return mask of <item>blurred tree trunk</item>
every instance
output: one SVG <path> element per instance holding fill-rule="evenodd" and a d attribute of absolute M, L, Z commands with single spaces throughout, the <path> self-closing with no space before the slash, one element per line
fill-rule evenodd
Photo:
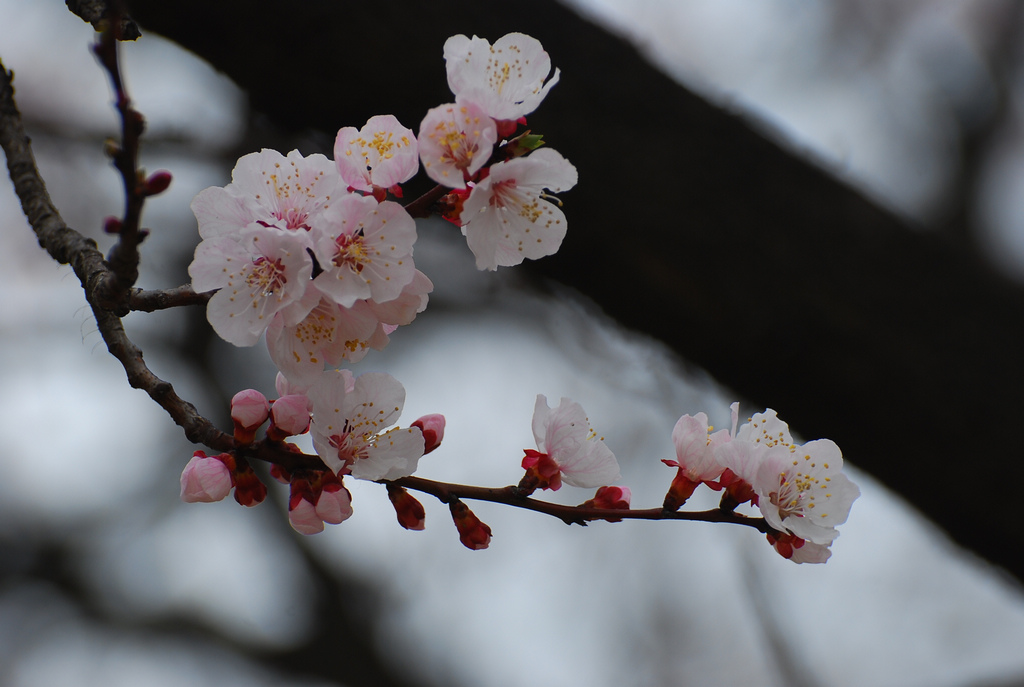
<path fill-rule="evenodd" d="M 740 116 L 708 103 L 660 73 L 624 43 L 555 3 L 527 0 L 502 6 L 466 0 L 373 3 L 314 0 L 292 3 L 246 0 L 136 0 L 131 6 L 143 29 L 162 33 L 210 61 L 250 93 L 252 107 L 293 131 L 359 125 L 371 115 L 390 112 L 415 130 L 426 109 L 450 100 L 440 46 L 456 32 L 495 39 L 512 30 L 539 37 L 564 77 L 529 123 L 579 168 L 581 185 L 563 197 L 572 229 L 559 255 L 530 265 L 534 270 L 584 293 L 622 323 L 659 338 L 753 401 L 774 407 L 807 438 L 826 436 L 837 441 L 848 458 L 906 497 L 960 542 L 1024 579 L 1024 531 L 1013 495 L 988 488 L 989 478 L 1014 488 L 1024 482 L 1018 420 L 1024 416 L 1024 292 L 871 202 L 821 168 L 783 148 Z"/>

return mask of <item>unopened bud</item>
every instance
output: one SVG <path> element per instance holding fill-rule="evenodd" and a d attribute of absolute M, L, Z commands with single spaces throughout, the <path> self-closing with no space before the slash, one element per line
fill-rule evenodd
<path fill-rule="evenodd" d="M 288 516 L 289 522 L 296 531 L 302 534 L 309 535 L 316 534 L 323 531 L 325 526 L 324 521 L 317 515 L 314 505 L 300 494 L 293 494 L 290 499 Z"/>
<path fill-rule="evenodd" d="M 120 234 L 123 226 L 122 221 L 118 218 L 110 215 L 104 222 L 103 231 L 108 234 Z"/>
<path fill-rule="evenodd" d="M 153 196 L 163 192 L 168 188 L 172 180 L 172 176 L 169 171 L 161 170 L 154 173 L 145 181 L 144 188 L 144 194 L 147 196 Z"/>
<path fill-rule="evenodd" d="M 423 434 L 424 444 L 424 455 L 429 453 L 436 449 L 441 443 L 443 439 L 445 427 L 445 417 L 441 414 L 436 413 L 423 416 L 413 422 L 411 426 L 419 428 Z"/>
<path fill-rule="evenodd" d="M 234 439 L 241 444 L 247 444 L 253 442 L 255 431 L 268 419 L 270 412 L 270 406 L 265 396 L 258 391 L 249 389 L 237 392 L 231 401 L 231 415 L 234 425 Z"/>
<path fill-rule="evenodd" d="M 310 419 L 310 413 L 308 409 L 308 398 L 303 394 L 290 394 L 282 397 L 274 401 L 270 408 L 270 416 L 271 424 L 267 431 L 267 438 L 276 441 L 281 441 L 288 437 L 305 433 L 309 429 Z"/>
<path fill-rule="evenodd" d="M 387 484 L 388 496 L 395 509 L 399 524 L 406 529 L 420 531 L 425 529 L 425 511 L 421 503 L 405 489 L 391 484 Z"/>
<path fill-rule="evenodd" d="M 181 491 L 180 496 L 182 501 L 191 503 L 200 502 L 215 502 L 224 499 L 230 492 L 232 485 L 232 478 L 229 470 L 225 463 L 216 456 L 210 457 L 202 451 L 196 451 L 191 459 L 185 467 L 181 475 Z"/>
<path fill-rule="evenodd" d="M 321 490 L 315 506 L 316 513 L 324 522 L 332 524 L 339 524 L 349 518 L 354 513 L 351 504 L 351 495 L 340 479 L 333 472 L 325 471 L 321 479 Z"/>
<path fill-rule="evenodd" d="M 464 546 L 473 550 L 479 550 L 488 548 L 491 537 L 491 529 L 484 523 L 460 500 L 456 499 L 449 504 L 454 523 L 460 535 L 460 540 Z"/>
<path fill-rule="evenodd" d="M 268 493 L 266 487 L 248 465 L 237 469 L 234 473 L 235 492 L 234 495 L 236 501 L 241 505 L 249 507 L 254 506 L 262 502 Z"/>
<path fill-rule="evenodd" d="M 610 486 L 602 486 L 597 491 L 594 498 L 583 503 L 581 507 L 586 508 L 609 509 L 616 509 L 627 510 L 630 508 L 631 496 L 631 491 L 628 487 Z M 609 522 L 620 522 L 622 518 L 604 518 Z"/>

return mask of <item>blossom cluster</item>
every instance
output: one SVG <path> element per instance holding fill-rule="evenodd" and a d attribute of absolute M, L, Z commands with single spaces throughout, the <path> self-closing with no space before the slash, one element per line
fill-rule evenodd
<path fill-rule="evenodd" d="M 345 475 L 372 481 L 392 480 L 413 474 L 421 457 L 438 447 L 444 435 L 445 417 L 435 414 L 424 416 L 407 428 L 394 427 L 404 406 L 405 390 L 398 381 L 386 373 L 367 373 L 355 378 L 349 370 L 326 371 L 307 392 L 293 393 L 283 375 L 278 376 L 277 387 L 280 397 L 271 402 L 261 393 L 250 388 L 234 395 L 231 405 L 235 444 L 241 447 L 254 443 L 257 431 L 266 424 L 266 440 L 277 443 L 309 431 L 326 469 L 291 472 L 275 464 L 271 475 L 290 486 L 289 519 L 295 529 L 307 535 L 324 530 L 324 523 L 338 524 L 352 515 L 351 497 L 343 482 Z M 181 498 L 187 502 L 209 502 L 222 500 L 236 487 L 236 501 L 252 506 L 262 501 L 267 491 L 248 464 L 227 453 L 212 457 L 198 451 L 181 474 Z M 242 482 L 253 495 L 243 498 Z"/>
<path fill-rule="evenodd" d="M 829 547 L 839 534 L 836 527 L 846 521 L 853 502 L 860 494 L 858 487 L 842 472 L 843 462 L 841 451 L 832 440 L 821 439 L 799 444 L 794 442 L 788 426 L 771 408 L 754 415 L 738 428 L 738 402 L 732 408 L 732 429 L 713 432 L 704 413 L 681 416 L 673 431 L 677 459 L 662 461 L 678 470 L 665 499 L 664 509 L 676 511 L 701 483 L 723 492 L 722 508 L 730 511 L 746 501 L 758 508 L 772 530 L 767 536 L 769 541 L 782 556 L 798 563 L 823 563 L 831 556 Z"/>
<path fill-rule="evenodd" d="M 414 266 L 413 252 L 417 234 L 415 222 L 403 206 L 387 196 L 402 197 L 401 185 L 416 175 L 421 161 L 427 176 L 451 191 L 439 212 L 461 226 L 480 269 L 494 269 L 556 252 L 566 232 L 565 216 L 545 191 L 563 191 L 576 184 L 576 169 L 554 150 L 540 148 L 540 137 L 525 135 L 509 140 L 498 138 L 512 136 L 560 77 L 557 71 L 549 80 L 550 59 L 537 40 L 521 34 L 509 34 L 491 46 L 485 39 L 454 36 L 445 45 L 448 81 L 457 101 L 431 109 L 421 122 L 418 137 L 391 115 L 373 116 L 362 128 L 342 127 L 336 135 L 333 161 L 321 154 L 282 153 L 266 149 L 239 158 L 228 186 L 205 188 L 191 203 L 202 239 L 189 270 L 195 292 L 215 291 L 207 307 L 208 320 L 222 339 L 239 346 L 253 346 L 264 333 L 272 360 L 291 383 L 308 389 L 326 367 L 359 361 L 370 348 L 381 350 L 397 327 L 410 323 L 426 306 L 432 282 Z"/>
<path fill-rule="evenodd" d="M 442 414 L 425 415 L 407 427 L 398 427 L 406 389 L 389 374 L 370 372 L 357 376 L 340 365 L 358 362 L 371 349 L 382 349 L 398 327 L 410 324 L 426 306 L 433 284 L 415 265 L 416 222 L 399 200 L 403 187 L 421 168 L 439 187 L 424 198 L 437 200 L 427 209 L 459 226 L 480 270 L 491 270 L 554 254 L 566 234 L 566 219 L 554 195 L 577 184 L 576 168 L 529 130 L 519 131 L 561 76 L 537 40 L 514 32 L 494 42 L 457 35 L 444 45 L 447 79 L 455 100 L 427 111 L 416 134 L 390 115 L 373 116 L 360 128 L 349 126 L 339 129 L 331 158 L 265 150 L 239 158 L 229 185 L 202 190 L 191 203 L 202 239 L 189 270 L 195 292 L 213 292 L 206 309 L 209 322 L 220 337 L 237 346 L 253 346 L 263 336 L 279 373 L 275 401 L 252 389 L 237 393 L 230 403 L 235 451 L 213 456 L 197 451 L 181 476 L 181 498 L 187 501 L 218 501 L 232 492 L 242 505 L 257 505 L 268 492 L 247 461 L 258 441 L 287 457 L 299 451 L 288 439 L 309 432 L 321 467 L 273 465 L 271 475 L 289 486 L 288 517 L 295 530 L 311 535 L 351 517 L 353 509 L 345 477 L 384 483 L 400 524 L 411 531 L 425 528 L 424 508 L 405 488 L 423 456 L 440 445 L 446 424 Z M 701 484 L 724 492 L 720 510 L 730 514 L 743 502 L 760 508 L 770 544 L 794 562 L 824 562 L 859 490 L 842 472 L 842 454 L 831 440 L 795 444 L 786 425 L 769 409 L 738 427 L 738 405 L 733 405 L 733 428 L 712 433 L 704 413 L 682 416 L 673 430 L 676 459 L 662 461 L 678 470 L 657 516 L 672 516 Z M 539 394 L 531 424 L 537 448 L 524 449 L 521 481 L 504 491 L 512 503 L 521 503 L 537 491 L 573 487 L 597 489 L 566 521 L 619 520 L 632 514 L 630 488 L 611 484 L 620 478 L 618 463 L 577 402 L 563 397 L 555 409 Z M 492 532 L 448 486 L 441 492 L 463 544 L 472 549 L 488 548 Z"/>

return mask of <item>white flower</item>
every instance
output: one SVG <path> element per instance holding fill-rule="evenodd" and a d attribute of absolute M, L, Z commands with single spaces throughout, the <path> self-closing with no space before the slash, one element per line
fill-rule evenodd
<path fill-rule="evenodd" d="M 419 152 L 425 171 L 430 178 L 439 184 L 453 188 L 466 188 L 466 178 L 472 177 L 490 158 L 497 136 L 496 124 L 482 109 L 471 103 L 459 104 L 445 104 L 429 110 L 421 123 L 419 134 Z"/>
<path fill-rule="evenodd" d="M 678 420 L 673 430 L 672 437 L 676 452 L 676 460 L 662 460 L 668 465 L 679 468 L 687 480 L 697 484 L 718 478 L 725 468 L 715 459 L 714 447 L 731 439 L 727 430 L 721 430 L 712 434 L 706 413 L 700 412 L 694 416 L 684 415 Z"/>
<path fill-rule="evenodd" d="M 197 246 L 194 259 L 189 268 L 193 288 L 197 293 L 218 289 L 207 305 L 207 318 L 219 336 L 237 346 L 252 346 L 270 323 L 274 315 L 302 298 L 312 272 L 312 260 L 307 252 L 309 241 L 305 232 L 297 233 L 253 223 L 235 237 L 225 236 L 206 239 Z"/>
<path fill-rule="evenodd" d="M 534 111 L 559 79 L 559 70 L 545 83 L 551 68 L 550 58 L 536 39 L 520 33 L 510 33 L 499 39 L 493 46 L 485 39 L 474 36 L 472 40 L 463 35 L 452 36 L 445 42 L 444 51 L 448 83 L 458 103 L 470 102 L 479 106 L 491 117 L 497 120 L 514 120 Z"/>
<path fill-rule="evenodd" d="M 535 259 L 556 253 L 565 235 L 567 227 L 565 216 L 557 204 L 546 199 L 545 188 L 557 193 L 571 188 L 577 183 L 577 172 L 574 166 L 553 149 L 542 148 L 529 155 L 492 165 L 488 176 L 476 184 L 465 203 L 461 215 L 468 244 L 475 256 L 478 269 L 496 270 L 498 266 L 515 266 L 525 259 Z"/>
<path fill-rule="evenodd" d="M 360 131 L 351 126 L 339 129 L 334 148 L 335 162 L 342 178 L 350 187 L 362 191 L 371 192 L 375 186 L 387 189 L 406 181 L 415 175 L 419 166 L 417 142 L 412 131 L 403 127 L 393 115 L 378 115 L 370 118 Z"/>
<path fill-rule="evenodd" d="M 826 438 L 801 445 L 780 446 L 768 449 L 762 460 L 752 486 L 759 495 L 759 507 L 769 525 L 780 531 L 788 531 L 799 537 L 815 544 L 828 545 L 838 536 L 837 526 L 846 521 L 853 502 L 860 494 L 859 489 L 841 471 L 843 463 L 841 452 L 835 443 Z"/>
<path fill-rule="evenodd" d="M 815 440 L 802 445 L 793 442 L 787 424 L 779 419 L 773 409 L 755 415 L 735 432 L 733 439 L 714 448 L 716 459 L 752 488 L 759 509 L 769 525 L 780 532 L 789 533 L 816 545 L 828 546 L 838 535 L 837 526 L 846 521 L 853 502 L 860 494 L 858 487 L 842 472 L 843 461 L 841 451 L 835 443 L 827 439 Z M 824 555 L 817 547 L 802 553 L 803 557 Z M 738 407 L 734 404 L 734 425 Z"/>
<path fill-rule="evenodd" d="M 560 479 L 543 475 L 550 483 L 553 490 L 560 481 L 576 487 L 596 487 L 609 485 L 620 477 L 619 467 L 614 455 L 592 429 L 584 411 L 579 404 L 567 398 L 562 398 L 558 407 L 551 410 L 544 395 L 538 395 L 536 402 L 532 425 L 538 451 L 528 451 L 523 466 L 529 469 L 528 461 L 543 467 L 545 463 L 553 462 L 560 474 Z"/>
<path fill-rule="evenodd" d="M 378 203 L 373 197 L 350 194 L 334 203 L 323 214 L 325 228 L 313 248 L 323 272 L 314 279 L 314 283 L 321 291 L 343 307 L 351 307 L 357 300 L 366 299 L 384 302 L 397 298 L 404 287 L 412 281 L 415 271 L 412 255 L 416 236 L 415 222 L 400 204 L 389 201 Z"/>
<path fill-rule="evenodd" d="M 331 200 L 346 194 L 346 187 L 332 161 L 318 153 L 305 158 L 294 149 L 286 156 L 274 150 L 265 149 L 241 157 L 232 172 L 232 183 L 225 187 L 210 187 L 197 194 L 191 205 L 199 224 L 199 233 L 204 238 L 236 234 L 254 222 L 287 230 L 310 230 L 317 222 L 320 212 L 329 205 Z"/>
<path fill-rule="evenodd" d="M 359 301 L 345 309 L 332 300 L 321 296 L 315 287 L 310 287 L 309 297 L 315 299 L 315 305 L 302 320 L 290 326 L 281 314 L 274 318 L 267 331 L 267 346 L 272 360 L 289 382 L 305 387 L 313 383 L 324 370 L 325 365 L 336 366 L 344 360 L 356 362 L 364 357 L 380 322 L 365 301 Z"/>
<path fill-rule="evenodd" d="M 331 469 L 340 475 L 347 471 L 357 478 L 374 481 L 395 479 L 413 474 L 425 449 L 421 430 L 415 427 L 386 429 L 398 421 L 405 398 L 405 390 L 397 380 L 385 373 L 366 373 L 354 379 L 346 370 L 325 371 L 307 394 L 314 405 L 311 432 L 317 453 Z"/>

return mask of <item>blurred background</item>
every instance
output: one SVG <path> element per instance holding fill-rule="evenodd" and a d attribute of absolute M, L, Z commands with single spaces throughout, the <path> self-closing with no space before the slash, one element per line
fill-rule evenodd
<path fill-rule="evenodd" d="M 297 535 L 286 525 L 283 488 L 252 511 L 232 502 L 186 506 L 178 501 L 178 475 L 193 449 L 158 407 L 129 386 L 98 336 L 74 275 L 39 250 L 7 180 L 0 182 L 0 263 L 9 285 L 0 320 L 0 431 L 5 438 L 0 463 L 0 684 L 20 687 L 64 685 L 730 685 L 1024 685 L 1024 601 L 1017 581 L 960 549 L 898 497 L 852 467 L 862 493 L 825 566 L 796 566 L 778 557 L 756 532 L 696 523 L 597 523 L 582 530 L 543 516 L 480 504 L 471 507 L 495 532 L 490 550 L 472 553 L 460 545 L 444 505 L 426 499 L 427 531 L 402 531 L 380 486 L 353 482 L 354 518 L 315 537 Z M 1020 122 L 1022 5 L 1014 2 L 744 1 L 641 2 L 578 0 L 572 6 L 631 42 L 667 73 L 858 188 L 924 233 L 978 229 L 963 245 L 1019 280 L 1024 250 Z M 625 330 L 569 289 L 538 285 L 515 269 L 480 275 L 462 238 L 444 222 L 424 222 L 416 250 L 416 263 L 436 284 L 428 310 L 355 369 L 391 371 L 408 389 L 404 422 L 433 411 L 449 418 L 444 445 L 420 464 L 423 477 L 493 486 L 517 482 L 536 394 L 577 399 L 618 457 L 637 506 L 659 504 L 673 472 L 659 461 L 673 456 L 669 432 L 679 415 L 704 410 L 722 427 L 737 394 L 653 340 Z M 236 157 L 264 146 L 310 153 L 333 140 L 332 132 L 283 132 L 249 107 L 245 94 L 223 75 L 143 27 L 144 37 L 121 52 L 129 90 L 149 124 L 141 165 L 174 173 L 172 189 L 146 204 L 142 287 L 161 288 L 182 284 L 198 237 L 188 203 L 202 187 L 227 184 Z M 121 193 L 101 147 L 118 130 L 108 84 L 88 50 L 94 32 L 60 3 L 0 0 L 0 57 L 15 74 L 17 97 L 50 193 L 67 223 L 109 247 L 101 221 L 122 208 Z M 224 428 L 229 396 L 246 386 L 273 393 L 274 370 L 262 345 L 239 351 L 211 338 L 201 311 L 177 310 L 125 319 L 151 368 Z M 576 504 L 591 494 L 565 486 L 554 498 Z M 715 494 L 697 492 L 692 508 L 714 507 Z M 444 87 L 440 44 L 431 58 Z"/>

